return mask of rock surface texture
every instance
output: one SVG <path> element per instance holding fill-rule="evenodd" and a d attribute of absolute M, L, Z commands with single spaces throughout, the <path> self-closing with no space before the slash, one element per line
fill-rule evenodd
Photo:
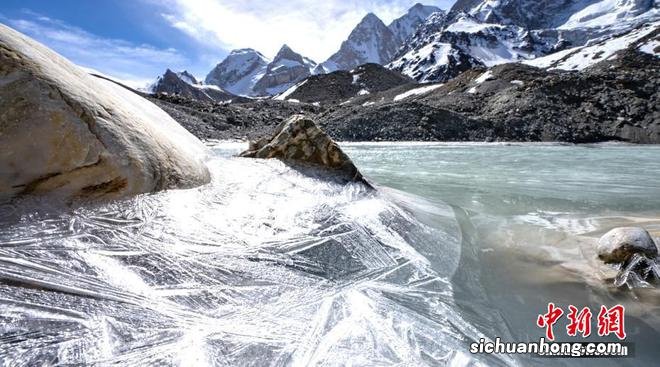
<path fill-rule="evenodd" d="M 609 264 L 616 263 L 626 263 L 634 254 L 640 254 L 645 256 L 650 259 L 655 259 L 658 255 L 658 248 L 650 235 L 645 229 L 637 227 L 619 227 L 608 232 L 599 239 L 597 251 L 599 259 Z"/>
<path fill-rule="evenodd" d="M 126 89 L 107 81 L 92 77 L 58 54 L 33 40 L 5 26 L 0 24 L 0 148 L 0 200 L 26 194 L 51 194 L 69 198 L 111 198 L 172 188 L 187 188 L 206 183 L 211 179 L 204 161 L 205 149 L 201 143 L 158 107 Z"/>
<path fill-rule="evenodd" d="M 329 136 L 320 129 L 314 121 L 302 115 L 296 115 L 281 123 L 276 129 L 271 138 L 263 138 L 255 142 L 251 142 L 248 150 L 240 154 L 241 157 L 258 158 L 266 159 L 271 158 L 276 158 L 287 162 L 310 165 L 323 168 L 332 171 L 334 177 L 350 182 L 362 182 L 368 184 L 350 159 Z"/>

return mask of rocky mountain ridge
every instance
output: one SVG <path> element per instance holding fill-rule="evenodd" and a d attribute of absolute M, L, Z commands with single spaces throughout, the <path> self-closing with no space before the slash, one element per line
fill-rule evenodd
<path fill-rule="evenodd" d="M 243 95 L 247 96 L 252 94 L 252 90 L 254 86 L 265 74 L 270 60 L 258 51 L 252 49 L 246 48 L 231 51 L 229 55 L 221 62 L 213 68 L 205 78 L 205 83 L 211 85 L 215 85 L 237 95 Z"/>
<path fill-rule="evenodd" d="M 186 71 L 178 72 L 174 72 L 169 69 L 162 75 L 158 77 L 154 83 L 146 89 L 148 93 L 159 94 L 157 93 L 173 94 L 202 101 L 211 102 L 231 101 L 233 99 L 237 98 L 237 96 L 213 85 L 206 85 L 196 80 L 194 76 Z"/>
<path fill-rule="evenodd" d="M 252 94 L 258 96 L 270 96 L 278 94 L 286 90 L 296 83 L 311 75 L 315 72 L 317 65 L 314 61 L 295 52 L 287 45 L 283 45 L 274 58 L 266 67 L 264 74 L 255 84 L 252 89 Z"/>
<path fill-rule="evenodd" d="M 420 26 L 388 66 L 422 82 L 449 80 L 464 71 L 474 67 L 488 67 L 504 63 L 534 60 L 574 48 L 586 46 L 633 32 L 647 24 L 659 24 L 660 12 L 654 1 L 648 0 L 568 0 L 561 2 L 553 1 L 509 0 L 496 1 L 484 0 L 458 1 L 448 13 L 434 13 Z M 625 48 L 626 44 L 617 46 L 615 51 Z"/>
<path fill-rule="evenodd" d="M 442 141 L 558 141 L 576 143 L 593 143 L 613 140 L 634 143 L 660 143 L 660 94 L 660 28 L 656 27 L 621 50 L 595 60 L 593 64 L 575 72 L 553 67 L 540 68 L 522 63 L 513 63 L 471 69 L 444 83 L 417 84 L 405 83 L 384 90 L 354 95 L 350 86 L 353 78 L 351 72 L 341 71 L 325 75 L 312 76 L 280 100 L 264 100 L 225 104 L 209 104 L 163 95 L 154 101 L 199 137 L 219 139 L 242 139 L 258 137 L 293 114 L 303 113 L 314 117 L 333 139 L 353 141 L 396 141 L 405 140 Z M 565 60 L 553 60 L 559 64 L 584 56 L 568 53 Z M 321 97 L 328 98 L 319 104 Z"/>

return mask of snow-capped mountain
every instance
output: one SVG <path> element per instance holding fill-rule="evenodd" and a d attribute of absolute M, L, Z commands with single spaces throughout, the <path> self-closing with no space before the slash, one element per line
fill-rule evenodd
<path fill-rule="evenodd" d="M 660 57 L 660 21 L 643 25 L 631 31 L 619 36 L 615 36 L 582 46 L 568 49 L 545 56 L 534 59 L 524 61 L 523 63 L 541 68 L 553 70 L 553 69 L 575 71 L 580 71 L 601 61 L 613 59 L 617 57 L 616 53 L 627 48 L 636 48 L 642 52 L 651 54 Z"/>
<path fill-rule="evenodd" d="M 620 23 L 623 19 L 635 17 L 648 11 L 654 7 L 654 0 L 513 0 L 469 0 L 465 1 L 459 1 L 452 7 L 452 11 L 468 13 L 487 23 L 511 24 L 528 29 L 546 29 L 550 28 L 569 29 L 579 27 L 598 27 L 609 26 L 615 23 Z"/>
<path fill-rule="evenodd" d="M 367 63 L 374 63 L 385 64 L 390 61 L 395 54 L 399 46 L 398 38 L 374 13 L 368 13 L 352 31 L 347 39 L 341 45 L 339 51 L 332 55 L 328 60 L 321 64 L 322 69 L 326 72 L 338 70 L 349 70 L 359 65 Z"/>
<path fill-rule="evenodd" d="M 660 18 L 660 14 L 652 0 L 466 0 L 457 2 L 448 14 L 434 13 L 420 26 L 388 66 L 422 82 L 447 80 L 470 68 L 477 66 L 491 66 L 504 63 L 531 60 L 568 49 L 580 47 L 632 32 L 644 24 L 656 22 Z"/>
<path fill-rule="evenodd" d="M 434 6 L 426 6 L 418 3 L 409 9 L 407 13 L 399 18 L 394 20 L 388 27 L 393 33 L 399 45 L 403 45 L 406 40 L 414 33 L 418 26 L 424 22 L 432 13 L 443 11 L 439 8 Z"/>
<path fill-rule="evenodd" d="M 186 71 L 178 72 L 174 72 L 167 68 L 165 73 L 157 78 L 156 81 L 147 88 L 147 92 L 152 93 L 163 93 L 182 96 L 187 98 L 210 102 L 226 101 L 236 97 L 236 96 L 214 85 L 205 85 L 197 80 L 193 75 Z"/>
<path fill-rule="evenodd" d="M 243 49 L 234 50 L 206 76 L 205 82 L 209 85 L 214 85 L 224 89 L 234 94 L 247 96 L 252 95 L 252 90 L 255 85 L 266 73 L 270 60 L 256 50 L 247 48 Z"/>
<path fill-rule="evenodd" d="M 268 96 L 278 94 L 286 90 L 296 83 L 313 74 L 317 66 L 315 62 L 308 58 L 302 56 L 294 51 L 286 45 L 283 45 L 272 61 L 267 66 L 263 75 L 252 88 L 252 94 L 258 96 Z"/>

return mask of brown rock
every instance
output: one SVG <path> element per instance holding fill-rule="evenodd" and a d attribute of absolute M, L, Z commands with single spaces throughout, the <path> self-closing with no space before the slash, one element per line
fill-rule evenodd
<path fill-rule="evenodd" d="M 137 95 L 108 81 L 92 77 L 58 54 L 26 36 L 0 24 L 0 200 L 27 194 L 52 194 L 67 198 L 111 198 L 172 188 L 186 188 L 210 182 L 210 175 L 204 162 L 205 150 L 203 145 L 161 109 Z"/>
<path fill-rule="evenodd" d="M 349 182 L 362 182 L 371 187 L 366 181 L 351 160 L 329 136 L 319 128 L 313 120 L 301 115 L 296 115 L 282 122 L 276 129 L 271 138 L 262 138 L 255 142 L 250 142 L 249 149 L 241 153 L 240 157 L 259 158 L 265 159 L 276 158 L 286 162 L 299 163 L 320 167 L 330 171 L 334 177 Z"/>
<path fill-rule="evenodd" d="M 634 254 L 641 254 L 650 259 L 655 259 L 658 255 L 658 249 L 651 236 L 645 229 L 637 227 L 621 227 L 615 228 L 608 232 L 599 239 L 597 250 L 598 256 L 603 262 L 612 264 L 615 263 L 626 263 Z"/>

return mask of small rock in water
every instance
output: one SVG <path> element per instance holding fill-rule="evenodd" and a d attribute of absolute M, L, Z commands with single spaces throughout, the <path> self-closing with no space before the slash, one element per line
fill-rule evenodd
<path fill-rule="evenodd" d="M 619 227 L 608 232 L 599 239 L 597 251 L 599 259 L 608 264 L 623 263 L 627 263 L 633 255 L 640 254 L 645 256 L 650 259 L 655 259 L 658 255 L 658 248 L 651 236 L 645 229 L 637 227 Z"/>
<path fill-rule="evenodd" d="M 328 135 L 318 127 L 313 120 L 302 115 L 296 115 L 280 123 L 271 138 L 262 138 L 250 143 L 248 150 L 241 153 L 240 157 L 257 158 L 276 158 L 288 162 L 308 164 L 332 171 L 335 177 L 351 182 L 361 182 L 371 187 L 350 159 Z"/>

